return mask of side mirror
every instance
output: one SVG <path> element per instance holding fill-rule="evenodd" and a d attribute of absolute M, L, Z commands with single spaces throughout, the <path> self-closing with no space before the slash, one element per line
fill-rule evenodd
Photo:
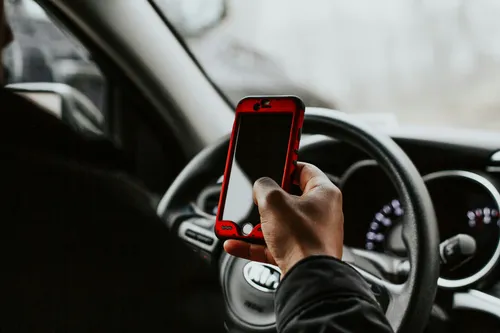
<path fill-rule="evenodd" d="M 217 25 L 222 21 L 226 14 L 227 6 L 226 0 L 192 0 L 188 1 L 184 0 L 159 0 L 155 1 L 162 11 L 180 34 L 184 36 L 198 36 L 204 33 L 204 32 Z"/>
<path fill-rule="evenodd" d="M 102 135 L 104 132 L 104 118 L 102 114 L 99 110 L 84 94 L 68 85 L 59 83 L 16 83 L 7 85 L 7 89 L 21 95 L 26 98 L 30 99 L 81 133 L 89 135 Z"/>
<path fill-rule="evenodd" d="M 55 60 L 51 64 L 52 73 L 54 82 L 64 83 L 72 87 L 87 96 L 99 109 L 104 110 L 105 104 L 104 98 L 105 98 L 106 83 L 104 78 L 98 68 L 94 64 L 87 61 L 72 59 Z"/>

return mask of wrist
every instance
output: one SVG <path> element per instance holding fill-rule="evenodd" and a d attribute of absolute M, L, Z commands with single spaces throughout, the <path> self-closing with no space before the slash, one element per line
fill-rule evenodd
<path fill-rule="evenodd" d="M 304 260 L 311 257 L 331 257 L 341 261 L 342 255 L 342 248 L 339 250 L 332 249 L 325 251 L 297 251 L 297 253 L 293 253 L 288 256 L 287 260 L 283 260 L 279 265 L 281 272 L 281 279 L 294 267 L 299 263 Z"/>

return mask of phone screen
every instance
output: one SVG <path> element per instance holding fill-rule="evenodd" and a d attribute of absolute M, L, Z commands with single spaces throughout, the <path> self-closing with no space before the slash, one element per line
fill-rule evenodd
<path fill-rule="evenodd" d="M 222 215 L 222 220 L 234 222 L 243 227 L 242 231 L 244 235 L 250 233 L 255 225 L 260 223 L 258 211 L 252 199 L 253 182 L 262 177 L 269 177 L 281 186 L 286 161 L 293 118 L 293 113 L 255 113 L 243 113 L 238 116 L 236 129 L 232 163 Z"/>

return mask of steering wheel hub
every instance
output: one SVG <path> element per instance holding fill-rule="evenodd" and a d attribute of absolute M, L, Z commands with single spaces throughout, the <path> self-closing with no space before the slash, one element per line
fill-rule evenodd
<path fill-rule="evenodd" d="M 251 325 L 253 331 L 267 331 L 273 329 L 276 321 L 274 310 L 274 294 L 278 286 L 281 274 L 278 268 L 274 266 L 246 260 L 225 255 L 222 262 L 221 273 L 222 271 L 222 286 L 226 299 L 229 315 L 240 325 Z"/>

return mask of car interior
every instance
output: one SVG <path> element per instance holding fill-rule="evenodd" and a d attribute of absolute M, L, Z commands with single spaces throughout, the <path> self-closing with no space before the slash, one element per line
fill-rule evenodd
<path fill-rule="evenodd" d="M 236 99 L 225 94 L 203 67 L 157 1 L 107 1 L 21 0 L 11 4 L 30 2 L 39 6 L 52 24 L 65 33 L 57 39 L 63 49 L 61 38 L 68 38 L 76 51 L 63 51 L 57 56 L 44 54 L 42 63 L 30 62 L 29 57 L 41 59 L 26 38 L 19 39 L 8 51 L 6 65 L 9 75 L 8 89 L 40 104 L 83 136 L 102 137 L 111 140 L 128 160 L 130 174 L 148 189 L 158 214 L 176 236 L 188 245 L 203 260 L 211 265 L 218 276 L 223 290 L 230 332 L 275 332 L 274 293 L 279 284 L 279 271 L 275 266 L 254 263 L 225 254 L 213 231 Z M 343 195 L 345 228 L 344 260 L 353 266 L 369 283 L 395 332 L 500 332 L 500 132 L 471 129 L 419 126 L 378 126 L 345 112 L 335 110 L 314 98 L 312 104 L 306 99 L 306 112 L 299 156 L 301 160 L 315 164 L 341 189 Z M 36 64 L 52 74 L 39 77 L 29 73 Z M 21 33 L 13 19 L 22 12 L 11 11 L 11 19 L 16 37 Z M 273 94 L 288 94 L 292 87 L 286 86 Z"/>

